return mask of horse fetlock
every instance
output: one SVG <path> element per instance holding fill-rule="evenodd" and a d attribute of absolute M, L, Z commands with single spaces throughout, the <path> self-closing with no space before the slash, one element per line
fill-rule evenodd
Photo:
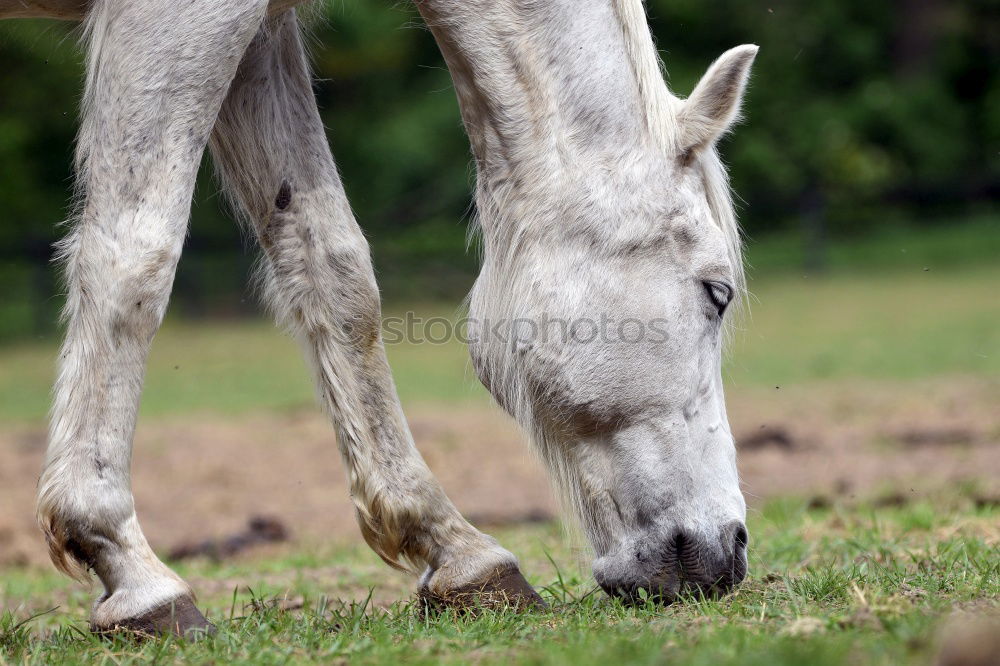
<path fill-rule="evenodd" d="M 89 571 L 95 570 L 102 551 L 107 550 L 108 542 L 104 536 L 95 534 L 80 523 L 73 521 L 67 521 L 55 516 L 42 516 L 41 525 L 45 535 L 50 557 L 54 565 L 66 575 L 79 580 L 86 580 Z"/>
<path fill-rule="evenodd" d="M 113 550 L 121 547 L 117 540 L 122 520 L 106 520 L 96 516 L 94 511 L 76 508 L 77 503 L 60 502 L 54 498 L 52 492 L 45 492 L 44 485 L 39 504 L 39 521 L 46 538 L 50 557 L 57 568 L 75 579 L 85 580 L 89 571 L 97 572 Z M 92 506 L 102 506 L 99 501 Z M 107 497 L 103 503 L 107 505 Z"/>
<path fill-rule="evenodd" d="M 142 599 L 146 599 L 146 608 L 165 599 L 190 593 L 190 588 L 172 571 L 158 559 L 149 546 L 130 507 L 128 513 L 123 518 L 111 510 L 104 512 L 74 510 L 68 506 L 52 506 L 41 504 L 40 521 L 49 546 L 50 556 L 57 568 L 73 578 L 84 581 L 88 579 L 89 572 L 96 574 L 107 590 L 98 603 L 104 604 L 113 599 L 107 608 L 121 607 L 123 612 L 129 612 L 143 606 Z"/>

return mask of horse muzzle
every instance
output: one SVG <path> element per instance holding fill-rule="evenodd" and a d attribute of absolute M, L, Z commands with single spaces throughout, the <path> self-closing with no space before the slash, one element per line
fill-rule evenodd
<path fill-rule="evenodd" d="M 670 529 L 639 538 L 626 540 L 615 550 L 594 560 L 593 571 L 598 584 L 610 595 L 631 603 L 651 598 L 664 603 L 671 603 L 684 594 L 703 594 L 707 596 L 716 596 L 726 593 L 744 580 L 747 574 L 747 556 L 748 534 L 743 522 L 733 521 L 708 535 L 683 528 Z"/>

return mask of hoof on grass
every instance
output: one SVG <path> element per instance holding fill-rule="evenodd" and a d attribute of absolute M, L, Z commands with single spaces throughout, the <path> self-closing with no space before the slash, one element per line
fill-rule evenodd
<path fill-rule="evenodd" d="M 215 634 L 216 629 L 196 607 L 192 599 L 187 596 L 181 596 L 151 609 L 143 614 L 118 621 L 111 625 L 100 626 L 92 624 L 90 628 L 93 633 L 106 636 L 121 635 L 129 635 L 140 638 L 162 637 L 170 634 L 190 640 L 195 640 Z"/>
<path fill-rule="evenodd" d="M 418 593 L 424 612 L 431 612 L 444 610 L 449 608 L 467 612 L 473 612 L 484 609 L 511 609 L 522 611 L 545 609 L 549 606 L 524 578 L 516 566 L 496 571 L 486 580 L 439 593 L 432 592 L 425 586 Z"/>

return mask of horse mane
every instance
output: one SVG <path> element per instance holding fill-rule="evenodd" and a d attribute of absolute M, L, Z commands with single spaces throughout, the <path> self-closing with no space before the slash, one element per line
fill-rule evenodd
<path fill-rule="evenodd" d="M 680 143 L 680 128 L 677 117 L 683 101 L 669 90 L 664 64 L 656 48 L 645 11 L 644 0 L 612 0 L 626 44 L 626 51 L 637 81 L 649 135 L 658 147 L 666 153 L 678 152 Z M 727 170 L 714 145 L 695 154 L 694 166 L 700 169 L 704 183 L 707 201 L 714 221 L 724 234 L 728 256 L 734 275 L 734 285 L 739 295 L 732 309 L 738 311 L 745 305 L 747 293 L 743 252 L 743 238 L 736 214 Z M 477 187 L 477 202 L 480 206 L 476 214 L 472 216 L 467 239 L 467 248 L 478 247 L 481 254 L 485 249 L 482 224 L 483 208 L 496 208 L 482 200 L 482 190 Z M 507 217 L 503 212 L 494 210 L 497 214 L 495 222 L 502 224 Z M 730 314 L 729 321 L 737 319 Z"/>
<path fill-rule="evenodd" d="M 621 25 L 628 57 L 635 75 L 640 95 L 643 102 L 647 127 L 651 136 L 664 151 L 674 150 L 678 143 L 677 125 L 674 119 L 679 100 L 671 94 L 667 85 L 664 65 L 655 46 L 652 34 L 649 28 L 643 0 L 613 0 L 614 9 Z"/>
<path fill-rule="evenodd" d="M 697 161 L 702 173 L 706 196 L 713 220 L 724 234 L 729 261 L 733 271 L 734 284 L 739 298 L 734 299 L 735 312 L 726 317 L 730 323 L 739 316 L 741 309 L 745 307 L 747 296 L 746 276 L 743 253 L 743 235 L 737 219 L 728 172 L 715 146 L 702 151 Z"/>
<path fill-rule="evenodd" d="M 676 115 L 682 103 L 669 89 L 664 65 L 655 46 L 648 23 L 643 0 L 613 0 L 617 16 L 621 23 L 627 51 L 637 79 L 639 91 L 643 101 L 650 135 L 664 151 L 677 151 L 679 144 L 679 126 Z M 709 207 L 714 221 L 724 234 L 730 262 L 734 272 L 735 286 L 740 296 L 738 306 L 745 302 L 746 286 L 742 236 L 735 212 L 727 170 L 715 147 L 711 146 L 695 157 L 701 171 Z"/>

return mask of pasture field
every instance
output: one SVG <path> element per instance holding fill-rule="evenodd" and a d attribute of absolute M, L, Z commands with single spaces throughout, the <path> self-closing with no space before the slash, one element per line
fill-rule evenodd
<path fill-rule="evenodd" d="M 835 260 L 831 275 L 820 278 L 789 270 L 760 275 L 752 282 L 752 315 L 736 333 L 726 367 L 727 395 L 749 509 L 751 577 L 736 592 L 720 599 L 691 598 L 666 607 L 648 603 L 626 608 L 595 590 L 585 549 L 561 524 L 545 478 L 508 420 L 494 409 L 473 376 L 462 344 L 395 344 L 388 353 L 419 448 L 461 510 L 521 558 L 524 571 L 550 604 L 550 610 L 528 613 L 489 611 L 473 616 L 423 614 L 413 598 L 414 579 L 388 569 L 362 544 L 353 520 L 331 430 L 315 407 L 307 375 L 294 344 L 265 322 L 167 323 L 154 344 L 137 438 L 134 471 L 138 512 L 154 548 L 166 556 L 178 546 L 231 535 L 253 516 L 274 516 L 288 527 L 292 538 L 217 560 L 201 557 L 174 563 L 191 584 L 220 633 L 206 642 L 101 640 L 86 633 L 87 610 L 98 589 L 85 589 L 53 572 L 32 519 L 32 496 L 44 446 L 44 420 L 56 349 L 53 339 L 0 347 L 0 663 L 476 663 L 864 664 L 997 663 L 1000 647 L 1000 357 L 1000 266 L 985 259 L 953 262 L 945 241 L 915 246 L 907 259 L 882 270 Z M 421 316 L 455 318 L 455 308 L 433 304 L 411 308 Z M 771 246 L 760 264 L 781 264 L 781 247 Z"/>
<path fill-rule="evenodd" d="M 360 545 L 282 548 L 231 563 L 180 565 L 180 572 L 202 592 L 200 602 L 218 624 L 218 636 L 202 642 L 102 640 L 83 632 L 88 594 L 78 589 L 66 596 L 67 583 L 52 573 L 8 572 L 3 583 L 4 598 L 59 599 L 59 610 L 30 619 L 24 608 L 6 610 L 0 629 L 0 661 L 7 663 L 235 663 L 258 664 L 313 663 L 402 663 L 655 664 L 925 664 L 943 650 L 956 658 L 984 657 L 983 661 L 949 662 L 990 664 L 1000 648 L 995 628 L 976 629 L 984 613 L 995 612 L 1000 591 L 999 510 L 959 492 L 891 507 L 860 503 L 819 507 L 794 499 L 773 500 L 750 514 L 752 577 L 736 592 L 718 600 L 693 598 L 665 607 L 650 602 L 631 608 L 606 598 L 580 570 L 580 559 L 556 524 L 504 528 L 496 535 L 519 554 L 525 570 L 551 606 L 541 612 L 485 611 L 477 616 L 423 615 L 410 596 L 410 581 L 388 570 Z"/>

